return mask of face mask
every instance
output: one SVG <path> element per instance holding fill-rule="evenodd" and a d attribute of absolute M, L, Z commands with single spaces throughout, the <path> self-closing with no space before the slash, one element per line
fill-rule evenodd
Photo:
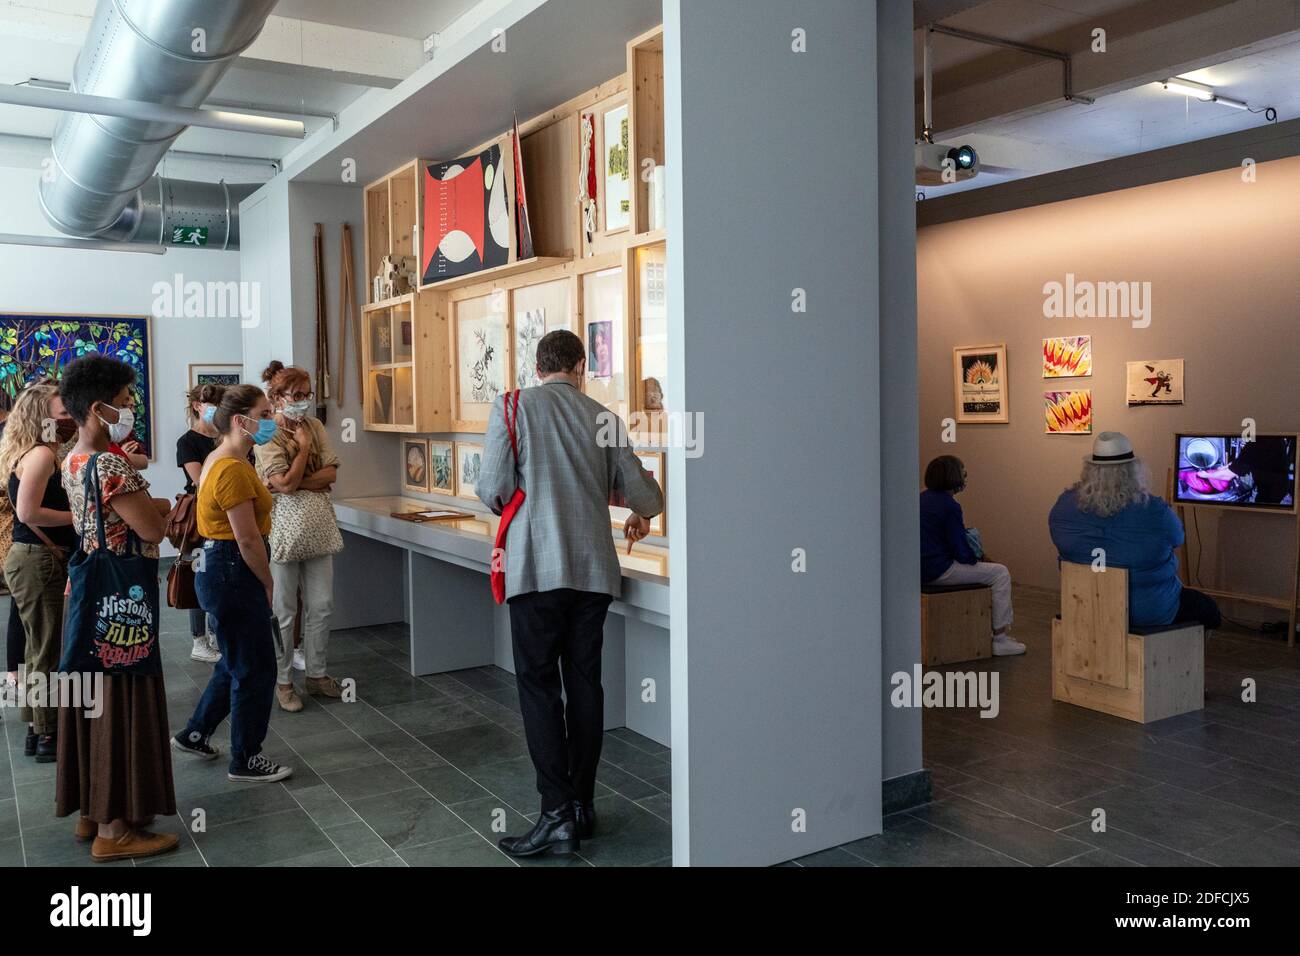
<path fill-rule="evenodd" d="M 289 403 L 284 406 L 282 412 L 286 417 L 299 420 L 305 418 L 309 415 L 311 408 L 311 404 L 310 399 Z"/>
<path fill-rule="evenodd" d="M 262 419 L 257 421 L 258 425 L 256 432 L 248 432 L 247 429 L 242 429 L 252 440 L 255 445 L 263 445 L 271 441 L 277 433 L 278 427 L 273 419 Z"/>
<path fill-rule="evenodd" d="M 56 439 L 61 445 L 77 435 L 78 429 L 76 422 L 71 419 L 56 419 Z"/>
<path fill-rule="evenodd" d="M 115 409 L 118 415 L 118 421 L 110 424 L 97 414 L 96 416 L 107 427 L 109 440 L 114 443 L 120 443 L 132 434 L 134 423 L 133 411 L 129 408 Z"/>

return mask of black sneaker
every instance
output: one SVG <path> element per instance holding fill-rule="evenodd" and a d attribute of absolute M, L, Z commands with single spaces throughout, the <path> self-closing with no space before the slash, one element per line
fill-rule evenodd
<path fill-rule="evenodd" d="M 260 753 L 248 758 L 244 767 L 232 767 L 228 774 L 230 780 L 240 782 L 274 782 L 287 778 L 293 773 L 292 768 L 276 764 Z"/>
<path fill-rule="evenodd" d="M 171 738 L 171 749 L 181 752 L 206 760 L 212 760 L 220 756 L 220 751 L 209 743 L 209 739 L 195 732 L 182 731 Z"/>
<path fill-rule="evenodd" d="M 25 737 L 24 752 L 24 756 L 34 756 L 37 748 L 38 738 L 33 729 L 29 726 Z"/>
<path fill-rule="evenodd" d="M 34 755 L 36 763 L 48 763 L 57 761 L 57 739 L 55 734 L 43 734 L 38 737 Z"/>

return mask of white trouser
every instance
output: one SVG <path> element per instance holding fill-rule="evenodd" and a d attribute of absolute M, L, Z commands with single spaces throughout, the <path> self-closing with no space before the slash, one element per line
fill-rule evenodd
<path fill-rule="evenodd" d="M 992 627 L 995 632 L 1009 628 L 1013 619 L 1011 596 L 1011 578 L 1008 570 L 1004 565 L 986 562 L 969 565 L 954 562 L 946 572 L 930 583 L 940 585 L 983 584 L 992 588 Z"/>
<path fill-rule="evenodd" d="M 278 682 L 283 685 L 291 683 L 294 627 L 297 615 L 297 597 L 301 586 L 303 611 L 302 644 L 308 677 L 323 677 L 327 675 L 326 658 L 333 599 L 333 555 L 326 555 L 303 561 L 288 563 L 271 562 L 270 566 L 274 587 L 274 612 L 280 627 L 284 647 L 279 661 Z"/>

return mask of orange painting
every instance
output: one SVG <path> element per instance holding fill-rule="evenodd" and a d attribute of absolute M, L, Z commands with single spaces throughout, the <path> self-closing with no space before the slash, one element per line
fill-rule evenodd
<path fill-rule="evenodd" d="M 1090 390 L 1077 390 L 1073 391 L 1045 391 L 1046 434 L 1090 434 L 1092 430 L 1092 402 Z"/>

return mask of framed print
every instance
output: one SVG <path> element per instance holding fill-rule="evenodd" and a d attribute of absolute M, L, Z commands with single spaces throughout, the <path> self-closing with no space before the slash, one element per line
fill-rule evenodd
<path fill-rule="evenodd" d="M 456 441 L 455 446 L 456 480 L 456 496 L 470 499 L 477 500 L 476 486 L 481 472 L 484 445 L 480 443 Z"/>
<path fill-rule="evenodd" d="M 0 387 L 12 398 L 30 382 L 43 377 L 59 378 L 65 366 L 86 354 L 101 354 L 124 362 L 136 371 L 136 380 L 130 391 L 134 400 L 134 439 L 140 443 L 142 453 L 155 460 L 154 420 L 152 407 L 151 322 L 149 315 L 126 316 L 55 314 L 0 314 Z"/>
<path fill-rule="evenodd" d="M 626 420 L 629 408 L 630 390 L 628 371 L 631 360 L 626 326 L 625 307 L 628 283 L 623 268 L 617 267 L 593 272 L 581 276 L 584 323 L 581 328 L 587 352 L 586 394 Z"/>
<path fill-rule="evenodd" d="M 1092 347 L 1090 335 L 1043 338 L 1043 378 L 1088 377 L 1092 376 Z"/>
<path fill-rule="evenodd" d="M 536 369 L 536 359 L 537 345 L 546 333 L 546 313 L 544 307 L 515 312 L 514 335 L 515 387 L 521 389 L 536 386 L 540 382 Z"/>
<path fill-rule="evenodd" d="M 558 329 L 575 330 L 574 317 L 576 279 L 571 276 L 514 288 L 511 294 L 513 317 L 512 339 L 513 343 L 513 381 L 510 387 L 523 389 L 537 385 L 536 360 L 536 348 L 542 337 Z"/>
<path fill-rule="evenodd" d="M 515 261 L 515 167 L 511 136 L 503 136 L 478 155 L 463 157 L 450 162 L 425 165 L 422 172 L 421 265 L 421 288 L 444 280 L 468 275 Z"/>
<path fill-rule="evenodd" d="M 452 442 L 430 439 L 428 445 L 429 492 L 455 495 L 454 455 Z"/>
<path fill-rule="evenodd" d="M 242 380 L 243 367 L 239 364 L 198 364 L 192 363 L 188 366 L 189 372 L 188 380 L 191 388 L 202 385 L 211 384 L 223 386 L 235 386 L 241 384 Z"/>
<path fill-rule="evenodd" d="M 491 294 L 455 302 L 454 344 L 456 349 L 454 399 L 455 430 L 485 431 L 492 404 L 506 391 L 508 370 L 510 366 L 510 342 L 507 335 L 507 323 L 504 309 L 508 295 Z"/>
<path fill-rule="evenodd" d="M 402 439 L 401 444 L 403 467 L 403 489 L 407 491 L 422 492 L 430 492 L 429 446 L 425 439 Z"/>
<path fill-rule="evenodd" d="M 961 423 L 1009 423 L 1008 391 L 1005 344 L 992 345 L 959 347 L 953 349 L 953 361 L 956 407 L 956 422 Z"/>
<path fill-rule="evenodd" d="M 588 358 L 587 367 L 589 376 L 598 379 L 610 379 L 613 375 L 613 322 L 609 320 L 588 323 Z"/>
<path fill-rule="evenodd" d="M 667 506 L 665 456 L 661 451 L 636 452 L 637 458 L 648 473 L 655 479 L 664 495 L 664 511 L 650 520 L 650 535 L 663 537 L 666 533 Z M 610 506 L 611 526 L 620 531 L 631 513 L 629 509 L 616 506 Z"/>
<path fill-rule="evenodd" d="M 1126 366 L 1126 398 L 1128 406 L 1153 405 L 1180 405 L 1184 403 L 1184 359 L 1168 359 L 1128 362 Z"/>
<path fill-rule="evenodd" d="M 602 119 L 603 129 L 604 226 L 606 233 L 627 229 L 630 223 L 631 186 L 629 136 L 629 108 L 626 102 L 605 113 Z"/>
<path fill-rule="evenodd" d="M 635 407 L 651 414 L 651 431 L 662 431 L 663 421 L 658 413 L 663 413 L 668 364 L 667 352 L 666 243 L 638 247 L 634 252 L 636 289 L 635 358 L 637 370 L 635 378 L 637 390 Z"/>
<path fill-rule="evenodd" d="M 1044 399 L 1046 423 L 1045 432 L 1049 434 L 1092 434 L 1092 402 L 1090 390 L 1074 390 L 1072 391 L 1044 391 Z"/>

